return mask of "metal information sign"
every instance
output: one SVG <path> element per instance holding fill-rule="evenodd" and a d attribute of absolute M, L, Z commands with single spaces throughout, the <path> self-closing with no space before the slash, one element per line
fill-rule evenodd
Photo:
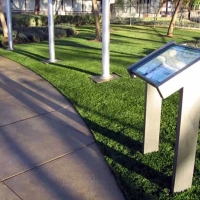
<path fill-rule="evenodd" d="M 130 66 L 128 70 L 130 74 L 134 74 L 140 77 L 152 85 L 156 87 L 157 87 L 162 84 L 188 67 L 195 62 L 200 59 L 200 50 L 195 48 L 187 47 L 189 46 L 178 45 L 173 42 L 171 42 L 166 45 L 162 47 L 148 56 L 141 60 L 137 63 L 133 65 Z"/>
<path fill-rule="evenodd" d="M 172 191 L 177 192 L 182 191 L 191 187 L 192 183 L 193 174 L 199 125 L 200 109 L 200 89 L 199 91 L 200 80 L 199 76 L 200 72 L 200 49 L 175 44 L 174 42 L 170 42 L 147 56 L 135 64 L 131 65 L 128 69 L 128 71 L 132 77 L 138 76 L 146 82 L 145 107 L 145 122 L 143 144 L 143 152 L 148 153 L 159 150 L 159 140 L 160 124 L 162 100 L 166 98 L 175 92 L 180 91 L 179 110 L 177 124 L 176 139 L 172 183 Z"/>
<path fill-rule="evenodd" d="M 187 66 L 191 63 L 200 58 L 200 54 L 199 50 L 189 48 L 182 46 L 172 45 L 174 46 L 171 46 L 165 51 L 149 61 L 140 66 L 135 69 L 136 72 L 147 79 L 152 82 L 152 84 L 158 85 L 162 84 L 162 83 L 178 73 Z"/>

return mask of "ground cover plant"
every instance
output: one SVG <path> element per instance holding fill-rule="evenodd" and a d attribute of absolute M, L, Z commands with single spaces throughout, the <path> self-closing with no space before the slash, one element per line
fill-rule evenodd
<path fill-rule="evenodd" d="M 59 90 L 70 100 L 79 112 L 94 135 L 97 143 L 115 176 L 117 181 L 127 200 L 137 200 L 174 199 L 178 200 L 187 199 L 199 199 L 200 193 L 200 145 L 198 141 L 196 160 L 192 188 L 181 193 L 171 194 L 170 191 L 174 152 L 176 124 L 178 109 L 179 94 L 177 92 L 163 101 L 160 138 L 160 148 L 158 152 L 144 155 L 142 153 L 143 126 L 144 120 L 144 96 L 145 82 L 138 78 L 131 79 L 126 69 L 132 64 L 159 47 L 172 40 L 172 39 L 165 37 L 168 28 L 158 28 L 138 26 L 112 25 L 111 30 L 110 55 L 111 60 L 110 71 L 119 74 L 121 78 L 113 81 L 100 84 L 95 84 L 89 76 L 101 74 L 101 43 L 92 41 L 95 32 L 93 26 L 83 26 L 78 29 L 79 33 L 75 37 L 55 39 L 56 57 L 62 60 L 62 62 L 46 65 L 40 62 L 49 58 L 48 51 L 48 41 L 45 42 L 15 45 L 14 51 L 7 51 L 1 47 L 0 54 L 18 62 L 29 68 L 39 74 L 54 85 Z M 178 43 L 195 40 L 199 39 L 199 32 L 190 30 L 176 29 L 174 33 L 175 37 L 173 39 Z"/>

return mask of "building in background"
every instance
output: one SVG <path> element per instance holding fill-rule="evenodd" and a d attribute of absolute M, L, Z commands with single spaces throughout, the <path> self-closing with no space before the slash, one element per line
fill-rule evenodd
<path fill-rule="evenodd" d="M 53 1 L 54 5 L 54 8 L 55 14 L 66 15 L 66 14 L 79 13 L 79 14 L 90 13 L 92 12 L 92 0 L 55 0 Z M 33 0 L 11 0 L 11 6 L 12 12 L 32 12 L 34 11 L 35 1 Z M 40 0 L 40 14 L 47 14 L 48 4 L 48 0 Z M 5 10 L 6 5 L 6 1 L 2 1 L 2 5 L 4 12 L 6 9 Z M 97 1 L 99 9 L 100 11 L 101 9 L 101 1 Z"/>

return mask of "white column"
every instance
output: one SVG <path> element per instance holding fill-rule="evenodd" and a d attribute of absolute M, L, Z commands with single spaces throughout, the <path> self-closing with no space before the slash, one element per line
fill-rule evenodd
<path fill-rule="evenodd" d="M 10 0 L 6 0 L 6 13 L 7 19 L 8 35 L 8 43 L 9 47 L 8 50 L 13 50 L 13 44 L 12 29 L 12 24 L 11 9 L 11 5 Z"/>
<path fill-rule="evenodd" d="M 55 62 L 55 51 L 54 36 L 54 22 L 53 15 L 54 17 L 53 9 L 53 5 L 52 0 L 48 0 L 48 22 L 49 38 L 49 52 L 50 60 L 48 61 L 53 62 Z"/>
<path fill-rule="evenodd" d="M 102 5 L 102 73 L 101 78 L 105 79 L 109 79 L 111 77 L 109 68 L 110 66 L 109 46 L 110 40 L 110 0 L 103 0 Z"/>

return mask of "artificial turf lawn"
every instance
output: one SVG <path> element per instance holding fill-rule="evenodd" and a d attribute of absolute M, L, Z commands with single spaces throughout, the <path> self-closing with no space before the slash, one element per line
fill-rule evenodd
<path fill-rule="evenodd" d="M 170 194 L 171 179 L 173 164 L 175 139 L 176 123 L 178 112 L 178 108 L 179 96 L 178 92 L 169 97 L 163 101 L 161 122 L 160 141 L 159 151 L 150 154 L 142 155 L 142 147 L 144 116 L 144 96 L 145 82 L 138 78 L 131 79 L 126 69 L 132 64 L 159 47 L 172 40 L 172 39 L 165 37 L 168 28 L 159 28 L 136 26 L 127 26 L 111 25 L 111 32 L 110 57 L 110 71 L 119 74 L 121 78 L 113 81 L 100 84 L 96 84 L 89 78 L 93 75 L 97 75 L 101 74 L 101 43 L 89 41 L 94 37 L 94 26 L 83 26 L 78 29 L 79 34 L 74 37 L 58 39 L 55 39 L 56 57 L 62 60 L 62 62 L 46 65 L 39 61 L 49 59 L 48 50 L 48 42 L 35 43 L 15 45 L 14 51 L 6 51 L 0 48 L 0 54 L 22 64 L 39 74 L 54 85 L 59 90 L 70 100 L 77 109 L 94 135 L 99 146 L 115 176 L 118 183 L 127 200 L 139 199 L 137 200 L 146 199 L 150 200 L 161 199 L 199 199 L 200 195 L 200 168 L 199 161 L 200 150 L 198 144 L 193 182 L 192 188 L 184 192 L 175 194 Z M 175 36 L 173 39 L 178 43 L 199 38 L 200 31 L 188 31 L 184 29 L 174 30 Z"/>

